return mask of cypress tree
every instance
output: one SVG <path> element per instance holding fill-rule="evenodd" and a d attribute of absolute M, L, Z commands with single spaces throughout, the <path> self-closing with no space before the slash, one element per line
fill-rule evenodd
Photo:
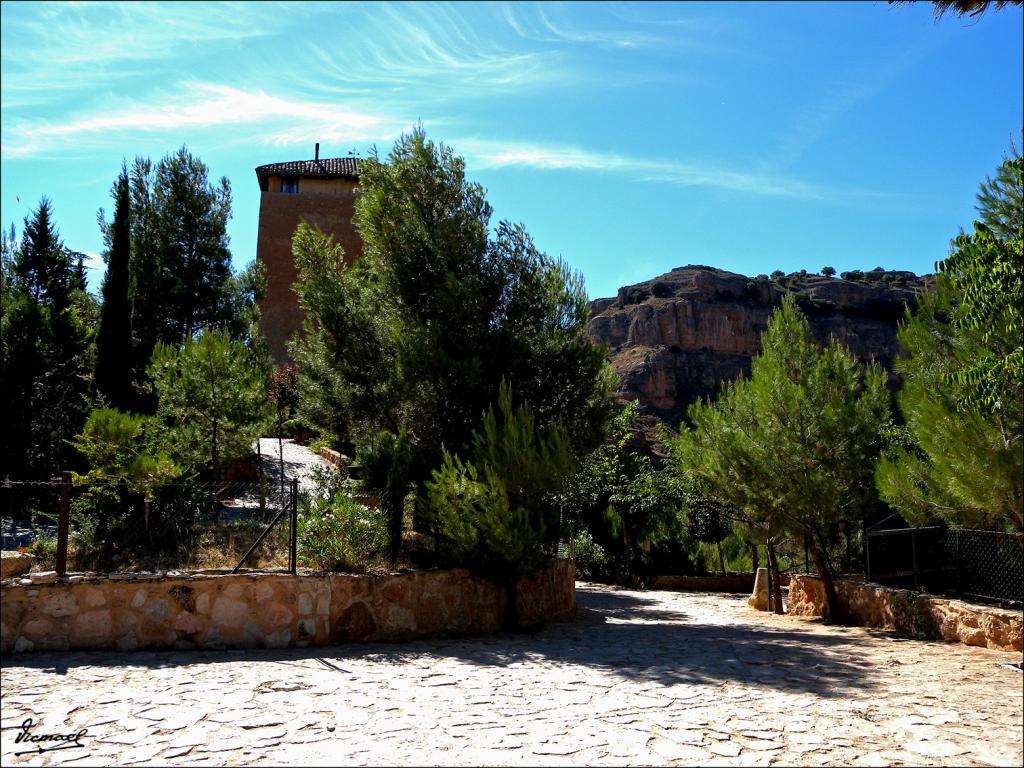
<path fill-rule="evenodd" d="M 113 221 L 108 230 L 110 239 L 107 256 L 107 269 L 101 290 L 102 306 L 96 342 L 97 354 L 95 381 L 97 391 L 105 397 L 109 405 L 120 410 L 132 410 L 132 317 L 131 298 L 129 294 L 130 228 L 131 207 L 127 169 L 123 167 L 113 190 L 116 203 Z"/>

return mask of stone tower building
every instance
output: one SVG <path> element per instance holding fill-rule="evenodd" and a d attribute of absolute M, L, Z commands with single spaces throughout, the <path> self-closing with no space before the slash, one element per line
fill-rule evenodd
<path fill-rule="evenodd" d="M 279 364 L 289 361 L 286 343 L 301 326 L 303 314 L 292 286 L 297 276 L 290 243 L 296 229 L 302 219 L 331 235 L 343 246 L 349 265 L 361 251 L 361 242 L 353 223 L 355 190 L 358 179 L 359 161 L 354 157 L 320 159 L 318 143 L 314 159 L 267 164 L 255 168 L 261 191 L 256 257 L 266 266 L 266 294 L 260 304 L 261 316 L 260 325 L 267 342 L 272 363 Z"/>

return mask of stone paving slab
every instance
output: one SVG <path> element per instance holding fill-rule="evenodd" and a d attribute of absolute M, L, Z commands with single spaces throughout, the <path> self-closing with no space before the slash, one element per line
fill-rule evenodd
<path fill-rule="evenodd" d="M 630 591 L 578 583 L 579 620 L 529 635 L 275 651 L 7 654 L 0 670 L 0 761 L 5 765 L 233 765 L 237 764 L 458 765 L 944 765 L 1021 766 L 1024 707 L 1021 673 L 997 666 L 1020 656 L 967 646 L 905 640 L 871 629 L 824 626 L 819 620 L 754 612 L 738 595 Z M 28 754 L 15 740 L 29 717 L 34 735 L 80 732 L 82 747 Z"/>

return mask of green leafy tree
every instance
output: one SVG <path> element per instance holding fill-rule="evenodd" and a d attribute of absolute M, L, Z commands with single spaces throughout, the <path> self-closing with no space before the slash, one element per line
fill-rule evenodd
<path fill-rule="evenodd" d="M 194 470 L 205 469 L 215 473 L 229 464 L 250 454 L 252 443 L 272 418 L 272 407 L 267 396 L 268 373 L 263 359 L 253 354 L 243 343 L 232 341 L 225 330 L 207 329 L 195 340 L 186 341 L 181 349 L 158 343 L 148 372 L 154 386 L 159 403 L 157 415 L 165 423 L 170 454 L 180 466 Z"/>
<path fill-rule="evenodd" d="M 878 432 L 888 419 L 889 401 L 884 372 L 874 364 L 864 368 L 834 340 L 822 350 L 814 340 L 808 323 L 789 296 L 774 313 L 762 340 L 762 354 L 753 361 L 751 379 L 727 383 L 716 401 L 691 405 L 688 414 L 695 428 L 680 435 L 670 448 L 690 475 L 706 483 L 714 498 L 730 504 L 765 522 L 767 529 L 807 541 L 813 561 L 826 589 L 828 618 L 835 620 L 839 613 L 829 552 L 829 528 L 836 522 L 858 517 L 873 501 L 874 487 L 871 480 L 880 447 Z"/>
<path fill-rule="evenodd" d="M 85 459 L 89 468 L 87 474 L 75 476 L 75 483 L 84 487 L 72 502 L 72 518 L 74 525 L 74 559 L 78 568 L 130 567 L 134 564 L 155 567 L 170 555 L 175 566 L 191 552 L 200 515 L 211 508 L 214 498 L 170 458 L 164 427 L 156 417 L 128 413 L 108 408 L 96 408 L 89 416 L 82 431 L 72 442 Z"/>
<path fill-rule="evenodd" d="M 981 331 L 981 343 L 973 360 L 950 373 L 950 382 L 960 387 L 962 408 L 995 410 L 1011 406 L 1023 397 L 1024 363 L 1024 237 L 1019 210 L 1005 220 L 998 214 L 999 206 L 991 204 L 987 217 L 1007 235 L 1000 236 L 986 223 L 976 221 L 974 235 L 961 234 L 955 239 L 952 253 L 937 265 L 938 270 L 948 277 L 960 301 L 952 323 L 963 331 Z M 1002 169 L 1015 176 L 1018 197 L 1024 174 L 1024 159 L 1018 158 L 1004 162 Z M 1013 197 L 1009 196 L 1003 201 L 1014 205 Z"/>
<path fill-rule="evenodd" d="M 563 263 L 539 252 L 523 228 L 503 222 L 490 234 L 491 209 L 480 186 L 465 179 L 465 164 L 450 148 L 428 141 L 421 129 L 399 139 L 385 162 L 374 155 L 363 162 L 355 219 L 364 244 L 361 259 L 345 270 L 342 250 L 333 241 L 303 224 L 292 242 L 300 278 L 295 288 L 309 319 L 304 338 L 293 345 L 292 354 L 300 368 L 300 411 L 304 419 L 339 443 L 350 441 L 363 456 L 406 435 L 409 448 L 387 454 L 408 468 L 401 483 L 392 471 L 375 472 L 377 482 L 389 482 L 391 499 L 423 492 L 423 484 L 442 460 L 442 446 L 455 456 L 468 449 L 481 416 L 497 399 L 501 380 L 506 379 L 543 427 L 562 419 L 573 450 L 581 454 L 600 443 L 611 411 L 612 376 L 601 352 L 582 336 L 590 307 L 580 278 Z M 393 521 L 400 513 L 397 507 L 388 511 Z"/>
<path fill-rule="evenodd" d="M 607 441 L 584 457 L 577 472 L 568 481 L 562 495 L 568 526 L 589 530 L 599 544 L 609 553 L 618 573 L 613 574 L 617 580 L 627 582 L 644 575 L 649 563 L 651 546 L 666 543 L 677 533 L 684 498 L 683 489 L 676 484 L 673 476 L 654 469 L 650 456 L 639 449 L 642 438 L 638 403 L 632 402 L 612 419 Z"/>
<path fill-rule="evenodd" d="M 101 289 L 102 307 L 96 339 L 96 362 L 95 381 L 97 390 L 112 407 L 129 410 L 134 402 L 132 385 L 133 379 L 132 311 L 130 289 L 131 234 L 130 230 L 131 204 L 127 169 L 123 168 L 114 188 L 114 196 L 116 204 L 113 222 L 110 226 L 110 245 L 106 255 L 107 268 Z"/>
<path fill-rule="evenodd" d="M 958 408 L 971 384 L 960 384 L 958 373 L 986 354 L 986 331 L 954 321 L 966 304 L 955 302 L 956 292 L 949 281 L 941 277 L 936 290 L 923 295 L 915 314 L 909 314 L 898 339 L 908 355 L 897 360 L 896 366 L 905 381 L 897 399 L 907 427 L 890 431 L 893 437 L 877 468 L 876 478 L 881 496 L 911 522 L 920 525 L 939 519 L 958 526 L 1005 528 L 1024 535 L 1024 448 L 1021 441 L 1022 405 L 1019 399 L 1007 399 L 996 411 Z"/>
<path fill-rule="evenodd" d="M 831 278 L 835 276 L 836 272 L 835 268 L 830 266 L 826 266 L 821 268 L 821 274 L 827 278 Z"/>
<path fill-rule="evenodd" d="M 689 528 L 693 538 L 700 542 L 715 545 L 718 553 L 721 576 L 726 576 L 725 559 L 722 550 L 722 543 L 733 531 L 729 505 L 723 504 L 695 488 L 687 495 L 686 508 Z"/>

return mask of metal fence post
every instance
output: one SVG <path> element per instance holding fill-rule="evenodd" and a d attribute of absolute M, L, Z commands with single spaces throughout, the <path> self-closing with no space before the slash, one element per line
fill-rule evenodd
<path fill-rule="evenodd" d="M 956 593 L 958 598 L 963 598 L 963 584 L 964 582 L 962 568 L 961 539 L 959 530 L 951 530 L 954 540 L 956 570 Z"/>
<path fill-rule="evenodd" d="M 66 575 L 69 528 L 69 516 L 72 478 L 70 471 L 63 471 L 61 478 L 61 498 L 59 511 L 56 562 L 56 569 L 58 576 L 62 577 Z"/>
<path fill-rule="evenodd" d="M 916 528 L 911 528 L 911 542 L 912 564 L 914 579 L 914 587 L 916 591 L 919 587 L 919 578 L 916 545 Z"/>
<path fill-rule="evenodd" d="M 297 510 L 298 488 L 298 479 L 294 477 L 292 481 L 291 498 L 291 516 L 290 537 L 289 560 L 289 567 L 290 571 L 293 575 L 297 573 Z"/>

